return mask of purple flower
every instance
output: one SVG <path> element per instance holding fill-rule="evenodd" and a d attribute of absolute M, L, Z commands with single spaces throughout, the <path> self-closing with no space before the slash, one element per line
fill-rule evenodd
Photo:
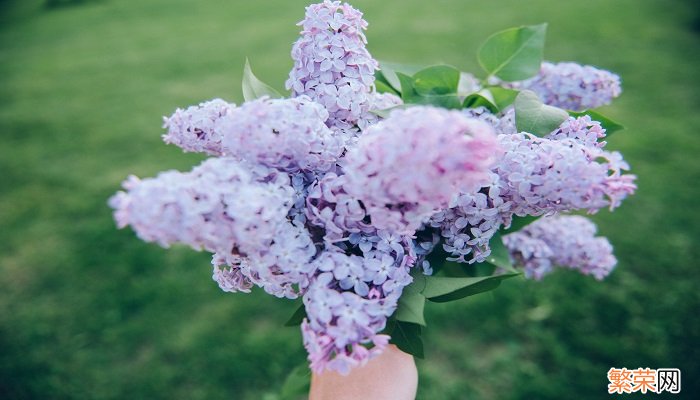
<path fill-rule="evenodd" d="M 605 130 L 598 121 L 593 121 L 590 116 L 586 115 L 576 118 L 570 117 L 560 125 L 560 127 L 545 137 L 553 140 L 572 139 L 585 146 L 601 148 L 606 145 L 606 141 L 598 141 L 606 136 Z"/>
<path fill-rule="evenodd" d="M 229 252 L 235 247 L 239 253 L 253 253 L 268 246 L 277 233 L 277 226 L 286 220 L 286 216 L 292 204 L 292 192 L 287 174 L 263 167 L 252 167 L 227 158 L 208 159 L 189 173 L 173 171 L 162 172 L 158 177 L 141 180 L 131 175 L 124 183 L 125 192 L 119 192 L 110 199 L 110 204 L 115 210 L 114 215 L 119 227 L 131 226 L 142 240 L 156 242 L 165 247 L 175 243 L 184 243 L 198 250 L 203 248 L 212 252 Z"/>
<path fill-rule="evenodd" d="M 345 188 L 346 182 L 346 175 L 339 176 L 334 173 L 329 173 L 309 188 L 308 195 L 306 199 L 306 217 L 311 224 L 324 228 L 326 240 L 335 241 L 343 239 L 349 234 L 363 232 L 372 232 L 376 230 L 369 223 L 366 210 L 359 199 L 348 194 Z"/>
<path fill-rule="evenodd" d="M 489 244 L 491 238 L 502 225 L 509 225 L 512 215 L 512 201 L 507 197 L 502 182 L 497 174 L 491 174 L 491 184 L 483 188 L 478 193 L 463 193 L 453 199 L 448 208 L 433 215 L 430 220 L 430 226 L 437 228 L 444 239 L 443 249 L 452 255 L 447 260 L 472 263 L 484 261 L 490 254 L 491 250 Z"/>
<path fill-rule="evenodd" d="M 488 181 L 488 171 L 500 150 L 492 128 L 484 122 L 468 118 L 458 112 L 431 107 L 418 106 L 392 112 L 388 118 L 370 127 L 360 139 L 357 146 L 348 151 L 343 163 L 345 192 L 361 201 L 371 219 L 371 224 L 378 229 L 384 229 L 403 234 L 413 232 L 436 211 L 446 206 L 452 196 L 458 193 L 475 191 Z"/>
<path fill-rule="evenodd" d="M 378 66 L 365 47 L 366 39 L 363 32 L 367 26 L 367 22 L 362 19 L 362 13 L 347 4 L 327 0 L 322 3 L 307 6 L 305 19 L 300 23 L 302 27 L 301 36 L 292 47 L 293 68 L 286 83 L 287 89 L 291 89 L 293 96 L 306 95 L 326 107 L 330 115 L 327 125 L 347 128 L 356 125 L 361 118 L 369 112 L 372 101 L 371 93 L 374 82 L 374 73 Z"/>
<path fill-rule="evenodd" d="M 236 109 L 234 104 L 230 104 L 220 99 L 216 99 L 183 109 L 178 108 L 172 116 L 163 118 L 164 126 L 168 131 L 162 138 L 167 144 L 175 144 L 186 151 L 195 152 L 203 152 L 212 155 L 221 155 L 221 147 L 222 135 L 217 126 L 221 120 L 233 113 Z"/>
<path fill-rule="evenodd" d="M 509 250 L 514 262 L 524 268 L 526 276 L 538 280 L 551 271 L 553 266 L 574 269 L 585 275 L 591 275 L 600 280 L 609 275 L 617 262 L 612 252 L 612 247 L 606 238 L 595 236 L 597 230 L 595 225 L 585 217 L 577 216 L 555 216 L 542 218 L 532 223 L 521 230 L 503 237 L 504 243 Z"/>
<path fill-rule="evenodd" d="M 383 351 L 388 341 L 386 336 L 378 334 L 385 327 L 387 317 L 393 313 L 397 306 L 398 296 L 379 298 L 371 298 L 333 287 L 331 275 L 326 273 L 321 275 L 313 282 L 304 296 L 304 303 L 308 319 L 302 323 L 302 332 L 312 369 L 318 373 L 327 369 L 347 374 L 351 368 L 362 365 Z"/>
<path fill-rule="evenodd" d="M 535 215 L 550 214 L 555 212 L 585 209 L 592 213 L 603 207 L 616 208 L 624 198 L 635 191 L 634 175 L 623 174 L 629 167 L 617 152 L 607 152 L 595 147 L 589 147 L 573 139 L 552 140 L 523 133 L 510 135 L 499 135 L 500 145 L 506 150 L 504 156 L 498 161 L 494 171 L 500 176 L 503 195 L 513 202 L 512 211 L 518 215 Z"/>
<path fill-rule="evenodd" d="M 305 171 L 327 171 L 332 168 L 343 150 L 343 143 L 341 138 L 335 136 L 324 123 L 329 115 L 325 109 L 304 95 L 293 99 L 275 99 L 263 98 L 248 102 L 238 108 L 226 107 L 219 101 L 213 101 L 197 108 L 192 107 L 185 111 L 179 110 L 165 122 L 170 131 L 164 137 L 166 142 L 176 144 L 187 151 L 204 151 L 215 156 L 228 156 L 290 172 Z"/>
<path fill-rule="evenodd" d="M 538 75 L 528 80 L 504 85 L 518 89 L 526 89 L 534 91 L 547 104 L 566 109 L 580 111 L 599 107 L 608 104 L 621 93 L 620 77 L 608 71 L 585 65 L 569 62 L 563 62 L 556 64 L 544 62 Z"/>

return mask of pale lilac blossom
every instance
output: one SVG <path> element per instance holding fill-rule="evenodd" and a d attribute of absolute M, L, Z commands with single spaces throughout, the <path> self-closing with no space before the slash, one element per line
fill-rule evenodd
<path fill-rule="evenodd" d="M 178 109 L 169 117 L 163 117 L 164 123 L 163 127 L 167 129 L 167 133 L 162 136 L 163 140 L 169 144 L 174 144 L 189 152 L 201 152 L 217 156 L 221 155 L 222 133 L 218 126 L 219 122 L 234 112 L 236 106 L 218 98 L 186 109 Z"/>
<path fill-rule="evenodd" d="M 294 44 L 292 50 L 293 68 L 286 83 L 287 89 L 291 89 L 293 96 L 306 95 L 326 108 L 329 113 L 328 125 L 343 128 L 349 128 L 357 124 L 360 119 L 370 111 L 374 81 L 374 73 L 378 68 L 378 64 L 366 49 L 366 39 L 364 32 L 368 24 L 362 17 L 362 13 L 346 3 L 328 0 L 307 7 L 305 19 L 299 23 L 302 27 L 301 36 Z"/>
<path fill-rule="evenodd" d="M 499 135 L 499 141 L 505 152 L 502 158 L 498 161 L 494 170 L 500 177 L 504 195 L 512 202 L 512 212 L 519 216 L 551 214 L 556 212 L 576 210 L 585 210 L 592 213 L 603 207 L 616 208 L 624 198 L 633 193 L 636 188 L 634 182 L 635 176 L 623 173 L 630 168 L 618 152 L 608 152 L 595 147 L 586 146 L 573 139 L 551 140 L 524 133 L 509 135 Z"/>
<path fill-rule="evenodd" d="M 269 245 L 277 233 L 277 226 L 286 220 L 286 216 L 292 204 L 292 192 L 287 174 L 263 167 L 252 167 L 228 158 L 215 158 L 207 160 L 190 172 L 168 171 L 144 180 L 131 176 L 123 184 L 125 190 L 114 195 L 110 200 L 118 226 L 123 228 L 129 224 L 142 240 L 157 243 L 165 247 L 178 243 L 186 244 L 197 250 L 204 249 L 211 252 L 229 251 L 235 246 L 241 253 L 254 253 Z"/>
<path fill-rule="evenodd" d="M 576 111 L 581 111 L 606 105 L 621 94 L 621 85 L 619 76 L 611 72 L 591 66 L 568 62 L 555 63 L 543 62 L 540 71 L 536 77 L 523 81 L 503 84 L 505 86 L 517 89 L 526 89 L 536 92 L 545 104 Z"/>
<path fill-rule="evenodd" d="M 475 191 L 488 181 L 488 170 L 495 160 L 499 149 L 493 129 L 487 123 L 465 117 L 460 112 L 425 106 L 417 106 L 404 109 L 394 110 L 389 117 L 372 126 L 360 137 L 357 147 L 350 149 L 344 158 L 343 169 L 346 177 L 343 187 L 348 194 L 361 201 L 374 227 L 402 233 L 413 232 L 434 213 L 447 205 L 451 197 L 457 193 Z"/>
<path fill-rule="evenodd" d="M 605 237 L 596 237 L 597 227 L 588 219 L 581 216 L 554 216 L 539 219 L 517 232 L 504 236 L 503 240 L 516 264 L 523 267 L 527 277 L 539 280 L 554 268 L 559 267 L 573 269 L 585 275 L 591 275 L 600 281 L 610 274 L 617 262 L 612 252 L 612 246 Z"/>
<path fill-rule="evenodd" d="M 324 124 L 329 115 L 324 107 L 312 101 L 307 96 L 301 96 L 291 99 L 272 99 L 265 97 L 248 102 L 237 108 L 227 108 L 219 101 L 213 101 L 197 108 L 190 107 L 187 111 L 178 110 L 173 116 L 165 120 L 169 131 L 163 138 L 169 143 L 173 143 L 188 151 L 203 151 L 214 156 L 227 156 L 279 169 L 286 172 L 309 171 L 326 171 L 332 169 L 343 150 L 343 142 Z"/>

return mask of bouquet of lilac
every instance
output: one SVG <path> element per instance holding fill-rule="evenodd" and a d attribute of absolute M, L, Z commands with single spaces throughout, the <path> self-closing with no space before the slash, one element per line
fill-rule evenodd
<path fill-rule="evenodd" d="M 568 213 L 613 208 L 635 190 L 634 176 L 623 172 L 629 168 L 619 153 L 605 150 L 606 139 L 621 126 L 592 109 L 609 103 L 620 94 L 620 78 L 609 72 L 572 63 L 542 62 L 546 25 L 528 26 L 501 31 L 487 39 L 477 56 L 487 75 L 483 80 L 445 64 L 421 69 L 376 61 L 367 50 L 363 14 L 348 4 L 328 0 L 307 7 L 300 37 L 292 47 L 293 67 L 285 86 L 292 93 L 285 97 L 257 79 L 246 62 L 243 89 L 246 102 L 239 106 L 217 99 L 177 111 L 166 119 L 164 141 L 190 152 L 202 152 L 212 156 L 189 172 L 168 171 L 149 179 L 128 178 L 110 203 L 119 227 L 131 226 L 141 239 L 167 247 L 178 242 L 213 253 L 213 279 L 226 292 L 249 292 L 254 285 L 275 296 L 304 301 L 288 324 L 300 324 L 313 371 L 333 370 L 345 373 L 381 352 L 390 341 L 415 356 L 422 356 L 421 331 L 425 301 L 449 301 L 495 289 L 503 280 L 519 274 L 538 280 L 556 268 L 569 268 L 602 280 L 617 264 L 608 239 L 596 236 L 596 226 L 584 217 Z"/>

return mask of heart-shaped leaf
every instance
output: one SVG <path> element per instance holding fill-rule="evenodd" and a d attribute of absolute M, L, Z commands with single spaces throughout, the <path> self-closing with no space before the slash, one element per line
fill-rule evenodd
<path fill-rule="evenodd" d="M 437 94 L 431 95 L 427 94 L 423 95 L 417 92 L 414 86 L 415 82 L 414 78 L 400 72 L 395 72 L 400 82 L 402 99 L 405 104 L 414 104 L 433 105 L 439 107 L 451 109 L 457 109 L 461 108 L 461 103 L 456 94 Z"/>
<path fill-rule="evenodd" d="M 528 79 L 539 72 L 542 61 L 547 25 L 541 24 L 509 29 L 496 33 L 488 38 L 478 51 L 478 61 L 487 73 L 491 76 L 495 76 L 505 81 L 515 81 Z"/>
<path fill-rule="evenodd" d="M 379 79 L 375 79 L 375 86 L 378 93 L 388 93 L 396 95 L 400 94 L 392 88 L 389 84 Z"/>
<path fill-rule="evenodd" d="M 408 322 L 399 321 L 392 318 L 387 321 L 387 325 L 384 331 L 387 334 L 391 336 L 390 342 L 395 345 L 401 350 L 418 358 L 424 358 L 424 353 L 423 344 L 421 336 L 422 330 L 420 325 Z"/>
<path fill-rule="evenodd" d="M 453 67 L 445 65 L 438 65 L 426 68 L 419 71 L 413 75 L 413 84 L 415 91 L 419 94 L 424 96 L 456 94 L 458 88 L 460 77 L 460 71 Z"/>
<path fill-rule="evenodd" d="M 466 278 L 440 277 L 431 276 L 426 278 L 425 287 L 422 294 L 429 300 L 435 302 L 445 302 L 459 299 L 492 290 L 499 286 L 502 280 L 510 278 L 519 275 L 518 273 L 507 274 L 484 277 Z"/>
<path fill-rule="evenodd" d="M 471 94 L 465 98 L 463 105 L 464 108 L 473 108 L 481 106 L 485 107 L 493 113 L 501 112 L 513 103 L 519 92 L 520 91 L 493 86 L 493 87 L 485 88 L 476 93 Z"/>
<path fill-rule="evenodd" d="M 519 132 L 527 132 L 542 137 L 552 132 L 563 122 L 569 117 L 568 113 L 561 109 L 543 104 L 535 93 L 527 90 L 523 90 L 517 96 L 514 103 L 515 107 L 515 117 L 516 127 Z"/>
<path fill-rule="evenodd" d="M 246 59 L 243 75 L 242 86 L 243 96 L 245 101 L 249 101 L 257 99 L 264 96 L 268 96 L 271 98 L 280 98 L 284 97 L 280 93 L 270 86 L 259 80 L 253 73 L 247 58 Z"/>
<path fill-rule="evenodd" d="M 513 104 L 517 96 L 520 92 L 518 90 L 508 89 L 500 87 L 495 86 L 488 89 L 491 94 L 493 103 L 498 107 L 499 111 L 502 111 L 506 108 Z"/>
<path fill-rule="evenodd" d="M 511 273 L 517 273 L 513 266 L 508 250 L 504 244 L 500 233 L 496 232 L 490 240 L 489 243 L 491 250 L 491 254 L 487 257 L 486 262 Z"/>
<path fill-rule="evenodd" d="M 424 314 L 425 297 L 420 292 L 422 288 L 414 284 L 412 284 L 405 287 L 400 298 L 399 299 L 397 309 L 394 315 L 396 320 L 413 323 L 426 326 Z"/>
<path fill-rule="evenodd" d="M 474 108 L 482 106 L 488 109 L 492 113 L 498 113 L 499 109 L 494 103 L 492 99 L 493 98 L 489 99 L 491 96 L 488 90 L 482 90 L 478 92 L 468 95 L 465 99 L 463 103 L 463 108 Z"/>
<path fill-rule="evenodd" d="M 401 96 L 404 103 L 415 103 L 417 98 L 419 97 L 413 86 L 413 78 L 410 76 L 400 72 L 396 72 L 396 75 L 399 81 L 399 84 Z"/>
<path fill-rule="evenodd" d="M 386 82 L 390 87 L 401 94 L 401 83 L 397 73 L 398 72 L 411 76 L 422 68 L 416 66 L 403 64 L 379 61 L 380 69 L 376 74 L 381 80 Z"/>

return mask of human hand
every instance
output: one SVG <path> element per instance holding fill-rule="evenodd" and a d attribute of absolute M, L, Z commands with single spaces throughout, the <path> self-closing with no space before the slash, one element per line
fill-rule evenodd
<path fill-rule="evenodd" d="M 327 371 L 321 374 L 312 374 L 309 400 L 414 400 L 416 395 L 418 380 L 418 375 L 414 359 L 411 355 L 403 352 L 393 345 L 389 345 L 382 354 L 370 360 L 365 366 L 352 369 L 348 375 L 344 376 L 336 372 Z"/>

